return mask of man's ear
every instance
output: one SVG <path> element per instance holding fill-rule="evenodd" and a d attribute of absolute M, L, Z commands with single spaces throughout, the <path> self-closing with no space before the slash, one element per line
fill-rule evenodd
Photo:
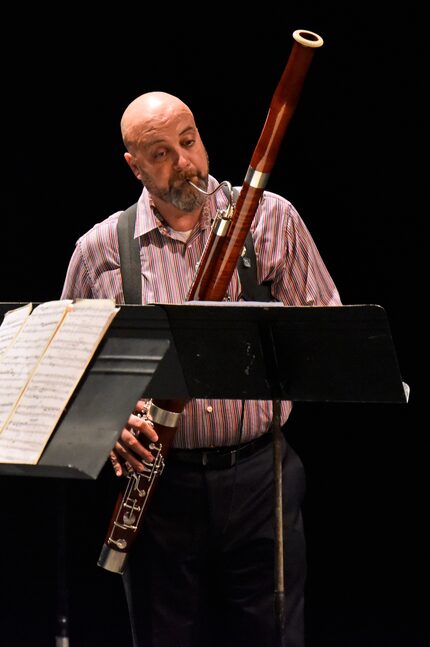
<path fill-rule="evenodd" d="M 141 175 L 138 167 L 132 154 L 128 152 L 124 152 L 124 158 L 131 169 L 133 173 L 136 177 L 138 179 L 141 181 Z"/>

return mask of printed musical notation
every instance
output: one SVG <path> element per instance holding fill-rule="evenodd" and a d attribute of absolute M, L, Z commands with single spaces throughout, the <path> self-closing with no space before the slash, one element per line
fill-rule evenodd
<path fill-rule="evenodd" d="M 33 464 L 37 463 L 63 411 L 111 322 L 119 310 L 112 299 L 84 299 L 73 302 L 69 300 L 53 301 L 41 304 L 33 309 L 32 304 L 7 312 L 0 327 L 0 462 Z"/>
<path fill-rule="evenodd" d="M 3 354 L 14 341 L 25 323 L 32 309 L 32 304 L 27 304 L 25 305 L 11 310 L 5 314 L 4 319 L 0 328 L 0 360 Z"/>

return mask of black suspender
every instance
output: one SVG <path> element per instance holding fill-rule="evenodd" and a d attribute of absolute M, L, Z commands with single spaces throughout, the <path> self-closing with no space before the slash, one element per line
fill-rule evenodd
<path fill-rule="evenodd" d="M 255 251 L 251 231 L 249 231 L 245 240 L 244 247 L 244 253 L 238 258 L 237 266 L 242 288 L 242 298 L 246 301 L 258 301 L 262 302 L 269 301 L 273 301 L 270 288 L 270 282 L 264 282 L 258 285 L 257 276 L 257 265 Z M 236 202 L 240 192 L 240 187 L 232 187 L 234 202 Z M 227 195 L 225 187 L 223 187 L 224 193 Z"/>
<path fill-rule="evenodd" d="M 123 285 L 124 301 L 128 304 L 140 304 L 142 300 L 141 293 L 142 288 L 141 283 L 140 247 L 138 238 L 134 239 L 134 234 L 137 204 L 136 202 L 119 215 L 117 227 L 121 275 Z M 238 258 L 237 267 L 241 281 L 243 298 L 248 301 L 271 301 L 270 282 L 265 282 L 260 285 L 257 283 L 256 258 L 251 232 L 248 233 L 245 243 L 245 254 Z"/>
<path fill-rule="evenodd" d="M 120 258 L 120 266 L 124 297 L 125 304 L 142 304 L 142 299 L 140 251 L 139 239 L 134 237 L 135 222 L 136 216 L 137 202 L 120 214 L 117 225 L 118 242 Z"/>

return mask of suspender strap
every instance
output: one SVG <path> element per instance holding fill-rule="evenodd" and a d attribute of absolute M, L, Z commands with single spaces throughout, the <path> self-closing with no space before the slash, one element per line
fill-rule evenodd
<path fill-rule="evenodd" d="M 139 239 L 134 237 L 137 202 L 120 214 L 117 225 L 118 243 L 119 247 L 121 275 L 123 287 L 124 301 L 127 304 L 142 304 L 142 299 L 140 250 Z"/>
<path fill-rule="evenodd" d="M 124 299 L 125 304 L 141 304 L 142 298 L 140 251 L 139 240 L 134 237 L 137 202 L 123 212 L 119 216 L 117 227 L 121 275 L 123 287 Z M 251 232 L 249 230 L 245 243 L 245 254 L 238 259 L 237 267 L 242 287 L 242 297 L 248 301 L 271 301 L 270 282 L 265 282 L 259 285 L 257 281 L 256 258 Z"/>
<path fill-rule="evenodd" d="M 249 231 L 244 243 L 245 253 L 238 258 L 237 266 L 242 288 L 242 298 L 247 301 L 257 301 L 262 302 L 273 301 L 270 288 L 270 282 L 264 282 L 258 285 L 257 274 L 257 265 L 255 251 L 251 231 Z M 233 201 L 237 202 L 241 187 L 233 187 Z M 227 189 L 223 187 L 224 192 L 228 198 Z"/>
<path fill-rule="evenodd" d="M 273 301 L 271 293 L 269 281 L 258 284 L 257 280 L 256 261 L 256 257 L 251 232 L 249 231 L 245 241 L 245 248 L 246 252 L 244 256 L 239 257 L 237 267 L 239 273 L 242 289 L 242 296 L 245 301 L 255 301 L 262 302 Z"/>

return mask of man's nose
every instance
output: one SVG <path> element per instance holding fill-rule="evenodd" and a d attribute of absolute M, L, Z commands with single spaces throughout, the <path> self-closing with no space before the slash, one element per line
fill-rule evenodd
<path fill-rule="evenodd" d="M 182 151 L 178 151 L 174 164 L 175 168 L 179 170 L 185 169 L 188 165 L 189 166 L 190 162 L 188 158 Z"/>

